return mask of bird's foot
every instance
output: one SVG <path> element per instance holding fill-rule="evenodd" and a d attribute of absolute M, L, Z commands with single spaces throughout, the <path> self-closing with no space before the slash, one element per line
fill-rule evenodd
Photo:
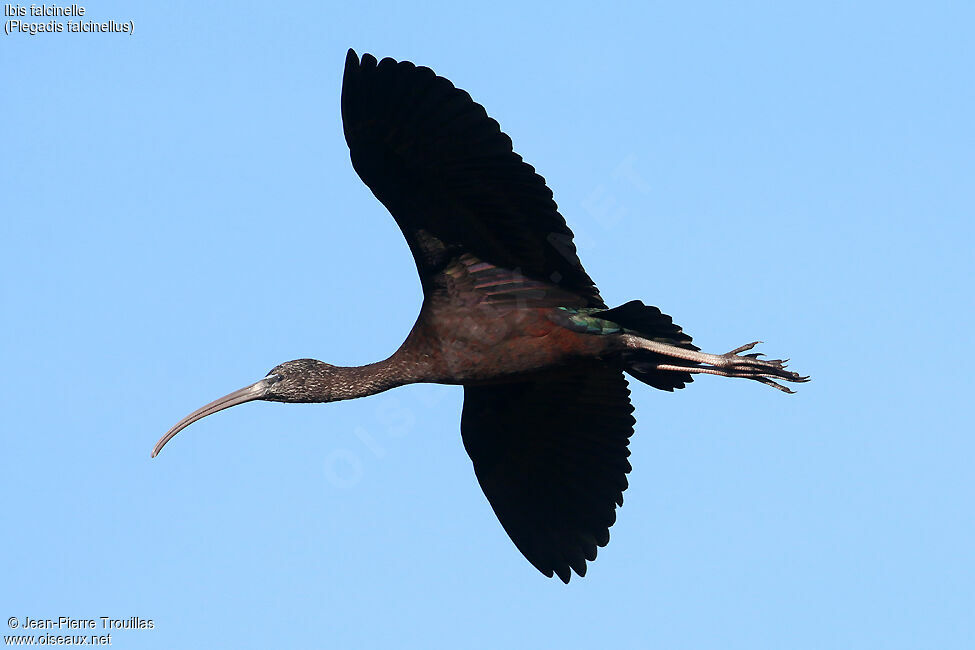
<path fill-rule="evenodd" d="M 719 376 L 744 378 L 754 380 L 787 393 L 795 392 L 775 380 L 796 383 L 808 382 L 810 378 L 786 369 L 787 360 L 769 359 L 761 359 L 762 353 L 750 353 L 743 355 L 761 342 L 757 341 L 743 345 L 724 354 L 712 354 L 667 344 L 631 334 L 624 334 L 619 338 L 628 349 L 645 350 L 673 360 L 664 363 L 658 362 L 654 365 L 656 370 L 696 374 L 710 374 Z"/>
<path fill-rule="evenodd" d="M 721 355 L 716 355 L 716 361 L 710 364 L 714 374 L 731 377 L 738 377 L 752 379 L 787 393 L 795 393 L 791 389 L 778 383 L 775 379 L 796 383 L 803 383 L 809 381 L 809 376 L 802 376 L 795 372 L 786 369 L 787 359 L 783 360 L 773 359 L 761 359 L 762 353 L 741 354 L 752 349 L 761 342 L 756 341 L 741 346 Z"/>

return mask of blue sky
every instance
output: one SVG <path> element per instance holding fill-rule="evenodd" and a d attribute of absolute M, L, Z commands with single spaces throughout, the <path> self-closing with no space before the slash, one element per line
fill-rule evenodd
<path fill-rule="evenodd" d="M 116 632 L 115 648 L 271 647 L 970 648 L 975 644 L 975 489 L 971 405 L 975 83 L 969 5 L 723 3 L 703 4 L 498 3 L 486 11 L 443 2 L 408 7 L 387 3 L 101 3 L 85 5 L 91 20 L 133 20 L 134 35 L 55 34 L 2 36 L 2 353 L 5 370 L 0 488 L 7 501 L 0 614 L 21 618 L 152 618 L 154 630 Z M 282 360 L 309 356 L 345 366 L 379 360 L 395 350 L 413 323 L 422 296 L 412 262 L 396 225 L 351 169 L 340 123 L 339 94 L 345 50 L 349 47 L 433 67 L 483 104 L 552 187 L 588 270 L 612 305 L 637 297 L 670 313 L 706 350 L 720 352 L 754 339 L 815 379 L 790 397 L 753 383 L 705 377 L 675 395 L 633 385 L 637 421 L 627 502 L 588 576 L 567 586 L 539 575 L 509 542 L 477 485 L 459 436 L 460 388 L 422 385 L 332 405 L 247 404 L 195 424 L 150 461 L 154 441 L 185 413 L 257 379 Z"/>

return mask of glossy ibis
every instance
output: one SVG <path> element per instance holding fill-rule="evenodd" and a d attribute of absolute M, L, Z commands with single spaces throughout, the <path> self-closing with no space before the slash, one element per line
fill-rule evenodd
<path fill-rule="evenodd" d="M 512 149 L 512 141 L 470 96 L 427 68 L 348 51 L 341 97 L 343 125 L 354 169 L 397 221 L 413 254 L 425 297 L 416 322 L 400 348 L 389 359 L 361 367 L 336 367 L 311 358 L 288 361 L 272 369 L 263 379 L 206 405 L 178 422 L 155 445 L 153 457 L 182 429 L 205 416 L 246 401 L 327 402 L 361 397 L 421 381 L 464 386 L 465 396 L 460 430 L 478 481 L 505 530 L 522 553 L 542 573 L 569 581 L 571 569 L 581 576 L 607 540 L 630 472 L 628 442 L 634 423 L 625 373 L 655 388 L 669 391 L 685 387 L 695 373 L 746 378 L 792 393 L 776 381 L 802 382 L 808 379 L 786 369 L 782 361 L 760 359 L 751 342 L 724 354 L 704 354 L 669 316 L 636 300 L 610 310 L 578 259 L 570 232 L 543 178 Z"/>

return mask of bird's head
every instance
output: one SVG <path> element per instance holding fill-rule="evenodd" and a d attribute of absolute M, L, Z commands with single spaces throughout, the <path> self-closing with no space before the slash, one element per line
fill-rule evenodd
<path fill-rule="evenodd" d="M 198 409 L 185 417 L 169 430 L 155 445 L 152 452 L 152 457 L 156 456 L 170 439 L 186 427 L 202 418 L 222 410 L 247 402 L 259 400 L 296 403 L 301 402 L 330 402 L 341 398 L 335 391 L 336 385 L 335 381 L 336 367 L 314 359 L 299 359 L 280 364 L 271 370 L 263 379 L 220 398 Z"/>
<path fill-rule="evenodd" d="M 300 359 L 285 362 L 273 368 L 261 382 L 266 382 L 266 391 L 264 396 L 256 398 L 271 401 L 298 403 L 317 402 L 331 402 L 339 398 L 332 391 L 336 374 L 336 367 L 314 359 Z"/>

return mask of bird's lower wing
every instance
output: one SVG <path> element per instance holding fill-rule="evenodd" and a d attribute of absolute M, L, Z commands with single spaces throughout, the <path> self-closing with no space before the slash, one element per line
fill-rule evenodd
<path fill-rule="evenodd" d="M 627 483 L 626 474 L 630 471 L 628 443 L 634 423 L 626 380 L 619 368 L 594 360 L 586 360 L 507 383 L 466 387 L 462 424 L 463 440 L 481 486 L 505 530 L 525 557 L 547 577 L 555 574 L 568 583 L 572 569 L 581 576 L 586 574 L 586 561 L 596 558 L 597 546 L 605 546 Z"/>

